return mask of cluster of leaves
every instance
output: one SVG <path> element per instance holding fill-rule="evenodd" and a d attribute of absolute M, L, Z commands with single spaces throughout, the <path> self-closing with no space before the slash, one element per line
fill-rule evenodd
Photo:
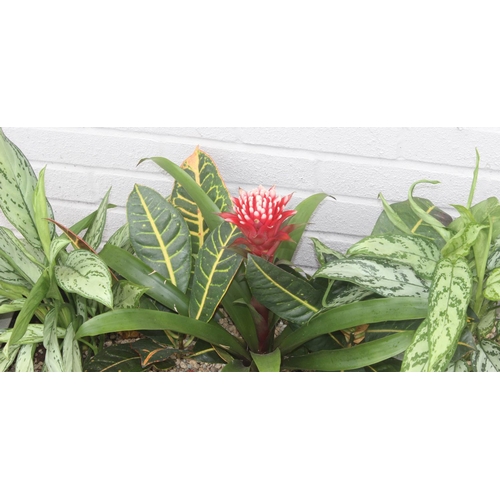
<path fill-rule="evenodd" d="M 232 200 L 213 160 L 198 148 L 180 167 L 163 157 L 140 160 L 154 162 L 174 178 L 174 187 L 168 199 L 150 187 L 135 185 L 127 203 L 127 221 L 98 252 L 109 207 L 109 191 L 95 212 L 69 229 L 56 221 L 44 190 L 45 169 L 37 179 L 25 155 L 0 132 L 0 208 L 22 237 L 0 227 L 0 313 L 16 312 L 14 327 L 0 331 L 0 369 L 33 370 L 34 349 L 42 342 L 46 350 L 45 371 L 139 371 L 170 368 L 178 355 L 225 365 L 224 371 L 316 370 L 321 371 L 434 371 L 497 370 L 500 366 L 500 351 L 492 335 L 496 324 L 496 304 L 500 298 L 500 203 L 494 197 L 472 206 L 479 160 L 467 206 L 454 205 L 461 216 L 454 220 L 427 200 L 413 197 L 414 187 L 423 181 L 412 184 L 407 201 L 390 205 L 382 198 L 384 209 L 371 235 L 352 246 L 345 255 L 312 238 L 319 268 L 311 277 L 293 265 L 293 257 L 310 218 L 327 194 L 312 195 L 296 206 L 284 232 L 290 236 L 280 243 L 271 259 L 236 250 L 234 244 L 245 240 L 238 226 L 219 216 L 232 210 Z M 137 341 L 104 347 L 104 334 L 137 331 Z M 222 326 L 224 320 L 236 329 L 230 331 Z M 271 333 L 263 344 L 261 330 Z"/>

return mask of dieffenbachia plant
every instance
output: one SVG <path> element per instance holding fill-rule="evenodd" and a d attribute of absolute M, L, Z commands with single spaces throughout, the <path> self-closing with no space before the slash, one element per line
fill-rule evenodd
<path fill-rule="evenodd" d="M 136 285 L 124 281 L 116 282 L 105 263 L 92 249 L 99 247 L 102 237 L 108 208 L 114 206 L 108 204 L 109 191 L 96 211 L 58 236 L 53 211 L 45 195 L 45 167 L 37 178 L 27 158 L 17 146 L 10 141 L 0 128 L 0 208 L 18 234 L 6 227 L 0 227 L 0 314 L 14 313 L 15 321 L 12 328 L 0 330 L 0 370 L 5 371 L 12 367 L 17 371 L 32 371 L 34 367 L 34 353 L 41 343 L 46 348 L 44 371 L 80 371 L 82 367 L 81 346 L 97 352 L 99 348 L 94 339 L 76 338 L 76 332 L 82 323 L 106 310 L 123 307 L 134 293 L 138 293 Z M 83 239 L 77 235 L 86 229 Z M 75 250 L 69 252 L 70 242 Z"/>
<path fill-rule="evenodd" d="M 362 286 L 331 286 L 326 279 L 309 277 L 294 267 L 292 261 L 309 219 L 327 195 L 318 194 L 308 197 L 292 209 L 286 207 L 292 196 L 279 197 L 274 187 L 268 190 L 261 187 L 249 192 L 241 190 L 239 197 L 231 197 L 213 160 L 198 148 L 180 167 L 165 158 L 149 158 L 175 179 L 172 195 L 167 199 L 149 187 L 136 185 L 127 202 L 127 224 L 110 239 L 99 255 L 114 272 L 147 289 L 141 307 L 108 312 L 83 324 L 76 333 L 76 338 L 123 330 L 155 331 L 157 335 L 141 343 L 135 354 L 123 347 L 114 347 L 97 355 L 88 365 L 89 370 L 106 370 L 111 366 L 131 367 L 132 358 L 138 359 L 143 367 L 182 353 L 199 359 L 226 363 L 225 371 L 334 370 L 351 370 L 369 366 L 376 370 L 386 360 L 405 351 L 413 338 L 415 320 L 421 320 L 427 314 L 426 287 L 417 281 L 421 295 L 383 297 Z M 344 349 L 351 344 L 345 339 L 362 324 L 381 324 L 381 331 L 368 342 Z M 221 324 L 226 318 L 234 325 L 237 333 L 227 331 Z M 319 258 L 330 259 L 334 253 L 324 249 L 318 252 Z M 407 321 L 405 326 L 393 332 L 393 322 Z M 384 338 L 383 332 L 394 334 Z"/>
<path fill-rule="evenodd" d="M 500 369 L 500 348 L 496 342 L 497 307 L 500 296 L 500 203 L 494 196 L 473 206 L 473 201 L 479 167 L 479 154 L 477 160 L 467 205 L 453 205 L 460 215 L 455 220 L 428 201 L 413 197 L 414 188 L 421 183 L 438 183 L 425 180 L 415 182 L 410 188 L 407 201 L 389 205 L 381 194 L 384 210 L 371 236 L 362 240 L 349 249 L 346 259 L 325 264 L 317 275 L 339 280 L 346 279 L 386 296 L 397 295 L 428 297 L 428 313 L 420 323 L 402 359 L 401 371 L 496 371 Z"/>

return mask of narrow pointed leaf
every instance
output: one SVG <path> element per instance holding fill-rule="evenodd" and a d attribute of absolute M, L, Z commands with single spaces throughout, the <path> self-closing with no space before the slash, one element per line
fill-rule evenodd
<path fill-rule="evenodd" d="M 458 259 L 467 257 L 475 243 L 480 233 L 486 227 L 473 223 L 471 223 L 466 225 L 463 229 L 453 236 L 441 250 L 443 257 L 448 258 L 454 261 L 458 260 Z"/>
<path fill-rule="evenodd" d="M 261 258 L 254 255 L 248 255 L 246 275 L 248 282 L 255 298 L 263 305 L 282 318 L 300 324 L 304 323 L 320 310 L 322 294 L 305 280 L 289 273 Z"/>
<path fill-rule="evenodd" d="M 345 256 L 339 252 L 329 248 L 329 247 L 316 238 L 310 238 L 313 243 L 316 256 L 319 263 L 322 266 L 330 262 L 345 258 Z"/>
<path fill-rule="evenodd" d="M 440 260 L 441 255 L 439 250 L 435 244 L 428 240 L 420 237 L 408 235 L 387 234 L 379 236 L 370 236 L 363 239 L 354 245 L 348 250 L 346 255 L 350 257 L 365 256 L 379 258 L 386 258 L 390 260 L 413 268 L 418 275 L 425 279 L 431 279 L 438 261 Z"/>
<path fill-rule="evenodd" d="M 117 344 L 109 347 L 103 350 L 96 355 L 86 364 L 85 369 L 86 372 L 140 372 L 147 371 L 148 368 L 143 368 L 140 355 L 131 348 L 130 344 Z"/>
<path fill-rule="evenodd" d="M 426 297 L 428 294 L 428 287 L 424 280 L 417 276 L 414 270 L 407 266 L 382 259 L 376 259 L 356 257 L 329 263 L 314 274 L 315 278 L 321 277 L 335 280 L 348 281 L 385 297 Z"/>
<path fill-rule="evenodd" d="M 311 319 L 308 323 L 295 330 L 289 329 L 277 338 L 275 344 L 283 354 L 287 354 L 307 342 L 322 335 L 366 324 L 380 323 L 388 321 L 399 321 L 425 318 L 428 312 L 427 299 L 410 297 L 398 297 L 394 298 L 374 299 L 346 305 L 327 310 Z"/>
<path fill-rule="evenodd" d="M 229 248 L 234 239 L 241 234 L 237 227 L 232 224 L 225 222 L 211 232 L 199 253 L 195 268 L 194 277 L 190 300 L 189 311 L 191 317 L 203 321 L 209 321 L 215 312 L 224 296 L 241 264 L 243 257 Z"/>
<path fill-rule="evenodd" d="M 58 308 L 54 308 L 50 310 L 45 319 L 44 328 L 44 346 L 46 349 L 45 364 L 49 372 L 60 372 L 64 371 L 63 366 L 63 362 L 58 339 L 57 332 Z"/>
<path fill-rule="evenodd" d="M 411 343 L 405 352 L 401 368 L 401 372 L 420 372 L 427 371 L 429 363 L 429 325 L 427 320 L 424 320 L 416 331 Z"/>
<path fill-rule="evenodd" d="M 3 351 L 0 351 L 0 372 L 4 372 L 8 370 L 16 360 L 17 355 L 21 347 L 22 346 L 17 345 L 13 346 L 10 346 L 7 353 Z"/>
<path fill-rule="evenodd" d="M 404 351 L 411 342 L 414 332 L 412 331 L 404 331 L 399 333 L 349 348 L 330 351 L 321 351 L 301 356 L 294 356 L 284 360 L 282 364 L 282 368 L 291 369 L 309 370 L 320 371 L 337 371 L 354 370 L 378 363 L 397 355 Z"/>
<path fill-rule="evenodd" d="M 75 293 L 89 299 L 95 300 L 109 308 L 113 307 L 112 281 L 110 273 L 105 263 L 96 255 L 85 250 L 77 250 L 70 253 L 64 265 L 56 266 L 54 270 L 57 283 L 65 292 Z"/>
<path fill-rule="evenodd" d="M 202 189 L 218 208 L 220 212 L 226 211 L 231 205 L 231 198 L 227 189 L 213 160 L 205 153 L 197 147 L 192 155 L 182 163 L 181 167 Z M 192 250 L 194 257 L 198 254 L 199 250 L 204 244 L 209 232 L 209 228 L 204 219 L 203 213 L 196 203 L 183 186 L 177 181 L 175 181 L 170 201 L 180 212 L 188 225 L 191 236 Z"/>
<path fill-rule="evenodd" d="M 17 345 L 33 344 L 37 344 L 43 342 L 44 338 L 43 331 L 45 326 L 41 324 L 29 324 L 23 337 L 17 341 Z M 12 335 L 13 329 L 8 329 L 0 332 L 0 343 L 5 343 L 9 342 Z M 64 338 L 65 333 L 65 329 L 58 327 L 56 333 L 59 339 Z"/>
<path fill-rule="evenodd" d="M 20 347 L 19 351 L 16 357 L 16 363 L 15 372 L 34 372 L 34 362 L 33 357 L 36 350 L 37 345 L 29 345 L 27 344 Z"/>
<path fill-rule="evenodd" d="M 152 189 L 147 187 L 136 185 L 128 200 L 127 207 L 127 214 L 129 225 L 130 239 L 134 249 L 139 258 L 183 292 L 187 290 L 189 284 L 191 268 L 191 247 L 189 230 L 179 211 L 169 203 L 158 193 Z"/>
<path fill-rule="evenodd" d="M 109 198 L 111 190 L 111 187 L 104 197 L 99 206 L 95 217 L 93 221 L 85 234 L 83 238 L 88 245 L 93 249 L 97 249 L 101 243 L 103 234 L 105 227 L 107 215 L 108 203 Z"/>
<path fill-rule="evenodd" d="M 245 366 L 241 360 L 236 359 L 225 365 L 223 369 L 220 371 L 225 372 L 247 372 L 251 371 L 249 366 Z"/>
<path fill-rule="evenodd" d="M 297 227 L 290 234 L 291 240 L 282 242 L 275 254 L 276 259 L 279 260 L 292 261 L 294 255 L 298 244 L 299 243 L 306 228 L 306 226 L 314 212 L 322 201 L 330 195 L 323 193 L 319 193 L 308 197 L 294 208 L 298 212 L 287 221 L 287 225 L 296 225 Z"/>
<path fill-rule="evenodd" d="M 48 258 L 51 240 L 55 232 L 55 227 L 46 220 L 53 215 L 49 213 L 48 204 L 45 192 L 45 167 L 40 171 L 38 182 L 35 189 L 33 203 L 33 209 L 34 219 L 40 241 L 46 257 Z"/>
<path fill-rule="evenodd" d="M 122 309 L 99 315 L 87 321 L 80 327 L 77 333 L 77 338 L 92 336 L 119 331 L 142 330 L 171 330 L 175 332 L 194 336 L 212 344 L 219 346 L 245 359 L 249 359 L 249 355 L 238 340 L 216 323 L 205 323 L 194 319 L 181 316 L 177 314 L 157 311 L 134 309 Z"/>

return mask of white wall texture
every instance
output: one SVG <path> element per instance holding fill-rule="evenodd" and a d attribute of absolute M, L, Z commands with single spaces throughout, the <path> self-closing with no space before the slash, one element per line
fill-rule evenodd
<path fill-rule="evenodd" d="M 119 206 L 108 213 L 106 239 L 124 223 L 127 198 L 135 183 L 147 185 L 167 196 L 172 188 L 172 179 L 152 162 L 136 165 L 144 157 L 163 156 L 178 164 L 188 157 L 197 145 L 213 158 L 232 194 L 236 196 L 238 188 L 251 189 L 261 184 L 267 187 L 275 184 L 280 195 L 295 192 L 289 206 L 294 206 L 306 197 L 317 192 L 324 192 L 336 197 L 322 203 L 307 229 L 306 235 L 297 255 L 295 262 L 308 270 L 317 266 L 308 236 L 314 236 L 338 251 L 344 251 L 352 244 L 370 233 L 381 211 L 380 192 L 391 202 L 406 199 L 408 188 L 415 181 L 421 179 L 441 180 L 440 185 L 417 187 L 416 195 L 429 198 L 450 213 L 449 204 L 466 204 L 475 164 L 475 147 L 480 151 L 482 164 L 475 201 L 500 194 L 500 128 L 269 128 L 214 127 L 192 128 L 135 127 L 91 128 L 4 128 L 4 132 L 27 156 L 37 173 L 47 164 L 46 179 L 47 193 L 58 221 L 69 226 L 95 209 L 108 189 L 112 187 L 110 202 Z M 0 224 L 9 226 L 4 218 L 0 215 Z"/>

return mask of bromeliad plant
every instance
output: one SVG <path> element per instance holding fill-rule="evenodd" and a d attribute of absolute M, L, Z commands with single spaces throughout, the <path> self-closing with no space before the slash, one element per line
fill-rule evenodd
<path fill-rule="evenodd" d="M 167 360 L 178 354 L 225 364 L 225 371 L 348 370 L 370 366 L 372 370 L 385 369 L 379 363 L 403 352 L 410 343 L 414 333 L 412 321 L 424 318 L 427 312 L 426 294 L 392 296 L 375 293 L 363 285 L 333 284 L 321 276 L 311 277 L 297 269 L 292 263 L 297 246 L 312 215 L 327 195 L 321 193 L 309 197 L 293 208 L 286 208 L 293 195 L 278 196 L 274 188 L 267 190 L 261 187 L 249 192 L 240 190 L 240 197 L 231 198 L 215 164 L 207 154 L 198 149 L 180 167 L 165 158 L 149 158 L 176 179 L 171 196 L 167 199 L 149 187 L 136 185 L 127 202 L 127 224 L 110 239 L 99 255 L 115 273 L 146 289 L 144 299 L 136 308 L 108 312 L 84 323 L 75 334 L 77 338 L 124 330 L 138 330 L 149 337 L 131 351 L 117 353 L 115 348 L 99 353 L 88 365 L 88 370 L 107 370 L 111 366 L 130 367 L 131 358 L 140 358 L 140 368 L 145 369 L 158 360 Z M 396 333 L 357 345 L 360 339 L 350 340 L 360 325 L 378 323 L 382 333 L 393 333 L 393 321 L 408 321 Z M 335 252 L 325 249 L 316 241 L 316 252 L 321 263 L 338 257 Z M 227 319 L 237 330 L 229 332 L 220 325 Z"/>

